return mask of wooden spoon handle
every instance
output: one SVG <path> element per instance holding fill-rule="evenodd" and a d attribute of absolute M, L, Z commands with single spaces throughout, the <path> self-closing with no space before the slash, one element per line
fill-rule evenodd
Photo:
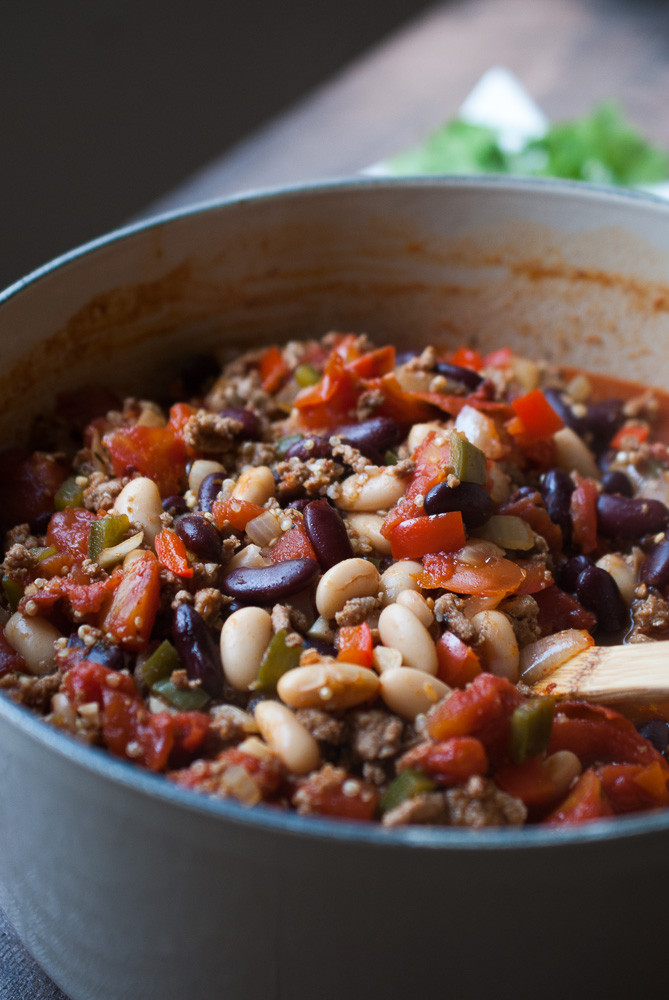
<path fill-rule="evenodd" d="M 669 641 L 652 642 L 611 646 L 592 646 L 573 657 L 548 676 L 532 685 L 535 694 L 551 694 L 559 698 L 576 698 L 605 703 L 627 702 L 647 704 L 669 700 Z"/>

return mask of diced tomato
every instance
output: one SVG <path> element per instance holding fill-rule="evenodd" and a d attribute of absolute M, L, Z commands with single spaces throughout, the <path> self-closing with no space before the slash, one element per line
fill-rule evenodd
<path fill-rule="evenodd" d="M 555 785 L 544 765 L 541 757 L 533 757 L 519 764 L 507 764 L 496 770 L 494 774 L 494 781 L 502 790 L 515 797 L 521 799 L 526 806 L 531 807 L 546 806 L 557 798 L 557 790 Z"/>
<path fill-rule="evenodd" d="M 498 514 L 518 516 L 527 522 L 534 531 L 545 539 L 552 553 L 561 553 L 563 546 L 563 540 L 561 528 L 550 519 L 541 493 L 537 491 L 536 493 L 519 497 L 512 497 L 500 504 L 498 508 Z"/>
<path fill-rule="evenodd" d="M 252 779 L 262 799 L 271 801 L 282 787 L 285 781 L 285 769 L 277 757 L 259 758 L 233 746 L 219 753 L 214 759 L 198 759 L 191 766 L 169 772 L 169 778 L 182 787 L 207 792 L 213 792 L 221 787 L 221 778 L 227 767 L 243 768 Z"/>
<path fill-rule="evenodd" d="M 346 364 L 346 369 L 361 378 L 367 379 L 380 377 L 394 370 L 395 364 L 395 348 L 391 346 L 386 346 L 364 354 L 358 358 Z"/>
<path fill-rule="evenodd" d="M 593 613 L 585 609 L 575 598 L 554 585 L 541 590 L 533 592 L 533 596 L 539 607 L 538 622 L 543 636 L 570 628 L 583 629 L 592 632 L 597 624 L 597 618 Z"/>
<path fill-rule="evenodd" d="M 483 362 L 484 367 L 508 367 L 513 361 L 513 353 L 509 347 L 503 347 L 485 355 Z"/>
<path fill-rule="evenodd" d="M 115 636 L 123 647 L 132 651 L 138 651 L 146 647 L 151 633 L 160 602 L 160 571 L 158 562 L 152 553 L 144 552 L 134 559 L 126 570 L 115 592 L 102 624 L 103 629 Z"/>
<path fill-rule="evenodd" d="M 507 428 L 511 434 L 529 442 L 542 440 L 550 437 L 564 426 L 563 420 L 548 401 L 540 389 L 534 389 L 511 402 L 512 407 L 517 417 L 508 423 Z"/>
<path fill-rule="evenodd" d="M 175 575 L 181 578 L 193 578 L 193 569 L 188 560 L 188 556 L 185 544 L 173 529 L 164 529 L 155 538 L 155 550 L 160 562 Z"/>
<path fill-rule="evenodd" d="M 442 588 L 454 593 L 487 596 L 507 595 L 516 592 L 525 579 L 525 572 L 518 564 L 502 557 L 490 559 L 479 565 L 460 562 L 455 554 L 430 554 L 423 557 L 424 575 L 418 580 L 423 588 L 436 589 Z"/>
<path fill-rule="evenodd" d="M 64 510 L 53 514 L 48 525 L 46 540 L 48 546 L 53 546 L 60 552 L 72 556 L 76 560 L 82 560 L 88 556 L 88 542 L 91 522 L 95 519 L 95 514 L 85 509 L 68 507 Z"/>
<path fill-rule="evenodd" d="M 53 511 L 55 494 L 66 479 L 67 469 L 49 455 L 39 452 L 32 453 L 22 448 L 11 448 L 0 453 L 0 528 L 7 529 L 15 525 L 27 522 L 32 523 L 38 518 Z"/>
<path fill-rule="evenodd" d="M 450 454 L 450 445 L 446 434 L 431 431 L 416 449 L 412 457 L 416 466 L 404 496 L 385 518 L 381 530 L 384 537 L 388 538 L 397 524 L 410 518 L 426 516 L 421 502 L 417 505 L 415 501 L 418 496 L 423 499 L 429 490 L 444 479 L 448 472 L 448 465 Z"/>
<path fill-rule="evenodd" d="M 297 523 L 280 537 L 270 551 L 270 558 L 273 563 L 300 558 L 309 558 L 317 561 L 315 551 L 303 526 Z"/>
<path fill-rule="evenodd" d="M 545 818 L 543 822 L 550 826 L 561 825 L 573 825 L 612 815 L 613 811 L 603 789 L 601 779 L 593 770 L 588 770 L 581 775 L 576 784 L 564 801 Z"/>
<path fill-rule="evenodd" d="M 473 649 L 452 632 L 446 630 L 437 642 L 436 647 L 438 662 L 438 669 L 437 676 L 451 688 L 463 688 L 475 678 L 482 670 L 479 657 Z"/>
<path fill-rule="evenodd" d="M 190 455 L 194 450 L 185 444 L 184 435 L 184 428 L 188 421 L 198 412 L 196 407 L 183 402 L 179 402 L 171 406 L 169 413 L 168 427 L 173 433 L 175 437 L 183 441 Z"/>
<path fill-rule="evenodd" d="M 571 495 L 570 508 L 574 543 L 586 554 L 591 552 L 597 547 L 597 517 L 596 508 L 599 491 L 596 482 L 591 479 L 582 479 Z"/>
<path fill-rule="evenodd" d="M 113 670 L 96 662 L 80 659 L 64 674 L 62 686 L 64 692 L 72 704 L 78 705 L 95 702 L 102 708 L 104 691 L 109 690 L 116 691 L 131 697 L 136 696 L 136 687 L 132 678 L 127 674 Z"/>
<path fill-rule="evenodd" d="M 525 572 L 525 578 L 516 591 L 517 594 L 529 594 L 533 595 L 554 585 L 554 581 L 551 573 L 544 562 L 540 562 L 529 559 L 517 559 L 516 563 Z"/>
<path fill-rule="evenodd" d="M 448 360 L 452 363 L 461 367 L 471 368 L 476 371 L 480 371 L 483 366 L 483 359 L 481 354 L 478 350 L 466 347 L 459 347 L 453 353 L 448 356 Z"/>
<path fill-rule="evenodd" d="M 444 552 L 451 552 L 462 548 L 467 541 L 461 511 L 453 511 L 445 513 L 407 519 L 394 526 L 389 534 L 393 559 L 417 559 L 429 553 Z"/>
<path fill-rule="evenodd" d="M 380 798 L 378 790 L 370 783 L 358 778 L 352 779 L 346 773 L 339 775 L 335 770 L 330 781 L 325 782 L 321 780 L 320 771 L 306 778 L 300 785 L 300 791 L 309 802 L 309 812 L 349 820 L 368 821 L 374 819 Z"/>
<path fill-rule="evenodd" d="M 4 629 L 0 628 L 0 677 L 14 671 L 21 673 L 26 671 L 26 665 L 23 658 L 10 644 L 5 636 Z"/>
<path fill-rule="evenodd" d="M 328 431 L 354 418 L 357 400 L 362 390 L 362 383 L 357 376 L 346 368 L 340 356 L 335 353 L 330 357 L 320 382 L 301 391 L 293 401 L 298 414 L 298 423 L 302 429 L 310 431 Z"/>
<path fill-rule="evenodd" d="M 657 760 L 648 765 L 630 764 L 610 764 L 597 769 L 604 790 L 614 812 L 618 814 L 669 806 L 669 775 Z"/>
<path fill-rule="evenodd" d="M 282 352 L 277 346 L 271 346 L 265 350 L 260 359 L 259 366 L 262 387 L 265 392 L 272 393 L 277 391 L 286 377 L 290 374 L 290 369 L 284 360 Z"/>
<path fill-rule="evenodd" d="M 427 730 L 431 738 L 440 741 L 455 736 L 473 736 L 480 740 L 490 755 L 496 760 L 506 760 L 512 712 L 523 702 L 522 696 L 509 680 L 487 673 L 481 673 L 463 690 L 456 690 L 431 710 L 428 719 Z"/>
<path fill-rule="evenodd" d="M 373 641 L 371 631 L 366 622 L 359 625 L 340 627 L 337 640 L 338 650 L 337 659 L 343 661 L 356 664 L 365 667 L 372 667 Z"/>
<path fill-rule="evenodd" d="M 170 712 L 151 713 L 139 699 L 113 689 L 105 688 L 102 692 L 103 709 L 102 714 L 102 738 L 107 748 L 117 756 L 131 760 L 154 771 L 161 771 L 166 767 L 174 744 L 174 733 Z"/>
<path fill-rule="evenodd" d="M 185 464 L 189 453 L 182 438 L 170 426 L 160 427 L 135 425 L 113 429 L 104 435 L 103 442 L 110 454 L 114 475 L 119 477 L 137 472 L 154 480 L 162 497 L 178 493 L 185 476 Z"/>
<path fill-rule="evenodd" d="M 566 701 L 559 704 L 554 720 L 549 749 L 549 754 L 564 749 L 570 750 L 578 756 L 584 767 L 599 764 L 615 763 L 650 764 L 657 761 L 669 777 L 669 765 L 653 746 L 640 735 L 631 721 L 611 708 L 579 701 Z"/>
<path fill-rule="evenodd" d="M 380 378 L 371 379 L 366 382 L 366 388 L 372 391 L 379 392 L 384 396 L 383 401 L 375 412 L 375 415 L 389 417 L 397 421 L 400 426 L 407 428 L 416 423 L 426 422 L 434 418 L 435 412 L 433 405 L 420 399 L 417 395 L 402 388 L 394 372 L 390 372 Z"/>
<path fill-rule="evenodd" d="M 215 500 L 212 506 L 212 515 L 217 526 L 221 529 L 229 525 L 236 530 L 243 531 L 248 523 L 265 512 L 263 507 L 252 502 L 231 498 L 225 501 Z"/>
<path fill-rule="evenodd" d="M 455 736 L 445 740 L 422 743 L 406 752 L 397 762 L 398 771 L 415 768 L 432 777 L 437 784 L 447 786 L 457 785 L 476 775 L 485 775 L 488 770 L 488 758 L 481 740 L 468 736 Z"/>
<path fill-rule="evenodd" d="M 64 599 L 71 615 L 75 613 L 80 616 L 96 616 L 102 609 L 121 580 L 121 570 L 102 580 L 92 581 L 76 566 L 67 577 L 53 576 L 35 593 L 28 596 L 24 595 L 19 602 L 18 609 L 24 613 L 30 603 L 37 606 L 39 615 L 47 616 L 58 601 Z"/>

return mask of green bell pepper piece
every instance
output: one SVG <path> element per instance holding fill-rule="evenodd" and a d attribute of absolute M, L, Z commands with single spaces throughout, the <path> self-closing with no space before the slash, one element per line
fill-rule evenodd
<path fill-rule="evenodd" d="M 57 511 L 61 511 L 69 507 L 79 507 L 83 506 L 83 491 L 76 481 L 76 477 L 70 477 L 63 483 L 57 491 L 54 497 L 54 506 Z"/>
<path fill-rule="evenodd" d="M 462 482 L 470 482 L 485 486 L 487 479 L 487 466 L 485 454 L 458 432 L 452 431 L 449 438 L 450 448 L 449 464 L 455 476 Z"/>
<path fill-rule="evenodd" d="M 544 752 L 547 748 L 550 740 L 555 709 L 555 699 L 549 696 L 532 698 L 515 709 L 512 715 L 509 739 L 509 749 L 512 760 L 516 763 L 521 763 L 530 758 Z"/>
<path fill-rule="evenodd" d="M 117 544 L 123 540 L 129 529 L 130 523 L 126 514 L 103 517 L 92 521 L 89 529 L 88 556 L 90 560 L 96 560 L 102 551 Z"/>
<path fill-rule="evenodd" d="M 400 772 L 390 785 L 382 797 L 379 806 L 381 813 L 385 813 L 393 809 L 406 800 L 424 792 L 433 791 L 436 787 L 435 782 L 427 775 L 417 769 L 408 769 Z"/>
<path fill-rule="evenodd" d="M 18 582 L 8 577 L 4 576 L 2 579 L 2 585 L 5 596 L 12 612 L 16 611 L 20 600 L 23 595 L 23 588 Z"/>
<path fill-rule="evenodd" d="M 174 684 L 171 680 L 166 678 L 156 681 L 151 688 L 152 692 L 158 695 L 169 704 L 180 711 L 197 711 L 203 708 L 210 700 L 209 695 L 200 688 L 181 688 Z"/>
<path fill-rule="evenodd" d="M 294 376 L 297 383 L 302 388 L 314 385 L 321 381 L 322 376 L 314 367 L 313 365 L 304 363 L 297 366 L 294 372 Z"/>
<path fill-rule="evenodd" d="M 280 677 L 289 670 L 298 666 L 302 650 L 302 646 L 288 646 L 286 642 L 287 630 L 283 629 L 275 634 L 269 644 L 261 662 L 257 680 L 254 685 L 254 690 L 264 694 L 274 694 Z"/>
<path fill-rule="evenodd" d="M 182 665 L 176 649 L 168 640 L 164 640 L 152 653 L 141 667 L 141 672 L 145 682 L 152 690 L 157 682 L 170 678 L 173 671 L 180 669 Z"/>

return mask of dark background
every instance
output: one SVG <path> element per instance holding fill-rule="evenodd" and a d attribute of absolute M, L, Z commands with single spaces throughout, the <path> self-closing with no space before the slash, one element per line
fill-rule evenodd
<path fill-rule="evenodd" d="M 41 0 L 10 0 L 3 5 L 0 42 L 0 288 L 62 252 L 118 226 L 338 70 L 427 5 L 426 0 L 217 0 Z"/>

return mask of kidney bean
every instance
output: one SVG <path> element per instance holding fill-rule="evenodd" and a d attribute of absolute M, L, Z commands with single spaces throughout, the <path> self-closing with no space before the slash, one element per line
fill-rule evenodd
<path fill-rule="evenodd" d="M 123 669 L 125 665 L 125 657 L 120 647 L 108 644 L 102 641 L 97 642 L 92 646 L 87 646 L 78 634 L 74 632 L 68 637 L 67 648 L 80 650 L 82 658 L 91 661 L 98 663 L 106 667 L 117 671 Z"/>
<path fill-rule="evenodd" d="M 304 526 L 322 569 L 326 570 L 342 560 L 353 557 L 353 551 L 344 522 L 339 512 L 324 499 L 310 501 L 304 508 Z"/>
<path fill-rule="evenodd" d="M 624 421 L 624 416 L 622 408 L 622 401 L 612 399 L 593 403 L 588 405 L 583 420 L 583 435 L 596 453 L 600 452 L 607 447 L 612 438 Z"/>
<path fill-rule="evenodd" d="M 659 753 L 665 754 L 669 748 L 669 722 L 662 719 L 651 719 L 644 723 L 638 727 L 638 732 L 644 739 L 648 740 Z"/>
<path fill-rule="evenodd" d="M 357 424 L 348 424 L 339 426 L 334 432 L 358 450 L 376 464 L 383 464 L 382 457 L 385 451 L 395 446 L 401 439 L 400 427 L 394 419 L 385 417 L 374 417 Z"/>
<path fill-rule="evenodd" d="M 188 506 L 183 496 L 179 495 L 173 495 L 166 498 L 162 501 L 163 510 L 173 515 L 185 514 L 188 510 Z"/>
<path fill-rule="evenodd" d="M 592 611 L 596 615 L 598 628 L 607 632 L 614 632 L 623 628 L 629 621 L 629 613 L 615 580 L 607 571 L 593 564 L 584 569 L 579 576 L 576 585 L 576 597 L 585 608 Z"/>
<path fill-rule="evenodd" d="M 241 440 L 254 440 L 259 438 L 261 433 L 261 426 L 260 421 L 256 413 L 251 410 L 241 407 L 228 407 L 219 411 L 220 417 L 226 417 L 238 422 L 242 425 L 239 431 L 236 432 L 234 436 Z"/>
<path fill-rule="evenodd" d="M 318 575 L 318 564 L 311 558 L 299 558 L 280 562 L 264 567 L 239 567 L 228 571 L 222 576 L 221 591 L 240 601 L 260 605 L 281 600 L 306 587 Z"/>
<path fill-rule="evenodd" d="M 570 506 L 571 496 L 575 488 L 575 484 L 571 478 L 564 470 L 556 468 L 548 471 L 543 478 L 541 485 L 541 490 L 550 519 L 560 526 L 566 534 L 565 543 L 568 544 L 571 533 L 571 521 Z"/>
<path fill-rule="evenodd" d="M 407 363 L 420 355 L 421 352 L 417 350 L 407 349 L 402 351 L 397 351 L 395 362 L 398 367 Z"/>
<path fill-rule="evenodd" d="M 633 496 L 633 487 L 631 482 L 626 474 L 619 470 L 609 470 L 603 474 L 601 481 L 601 486 L 604 493 L 611 494 L 620 494 L 621 496 L 629 498 Z"/>
<path fill-rule="evenodd" d="M 494 510 L 494 504 L 490 496 L 483 487 L 475 483 L 467 482 L 461 482 L 457 487 L 449 487 L 445 481 L 431 488 L 425 497 L 424 504 L 424 509 L 427 514 L 436 514 L 459 510 L 462 514 L 463 520 L 467 528 L 474 529 L 483 525 L 490 517 Z"/>
<path fill-rule="evenodd" d="M 332 457 L 332 448 L 327 438 L 313 435 L 304 438 L 290 446 L 284 456 L 286 461 L 296 456 L 300 461 L 305 462 L 311 459 L 327 459 Z"/>
<path fill-rule="evenodd" d="M 475 390 L 484 380 L 475 370 L 453 364 L 443 361 L 437 361 L 434 366 L 434 370 L 437 374 L 441 375 L 450 380 L 461 384 L 465 386 L 471 391 Z"/>
<path fill-rule="evenodd" d="M 201 616 L 189 604 L 181 604 L 175 610 L 172 626 L 173 642 L 190 680 L 199 680 L 204 691 L 213 698 L 219 698 L 223 690 L 223 672 L 218 644 L 213 634 Z"/>
<path fill-rule="evenodd" d="M 641 566 L 640 577 L 641 581 L 650 586 L 661 588 L 669 585 L 669 540 L 664 540 L 653 548 L 648 555 Z"/>
<path fill-rule="evenodd" d="M 322 656 L 336 658 L 337 654 L 337 651 L 334 645 L 323 639 L 316 637 L 311 637 L 305 634 L 304 639 L 304 643 L 307 647 L 312 648 L 318 652 Z"/>
<path fill-rule="evenodd" d="M 221 489 L 224 477 L 223 472 L 212 472 L 203 479 L 198 491 L 198 505 L 201 510 L 206 512 L 211 513 L 212 507 Z"/>
<path fill-rule="evenodd" d="M 558 573 L 560 586 L 565 590 L 569 592 L 575 592 L 579 575 L 586 569 L 595 565 L 593 560 L 587 555 L 578 555 L 569 559 L 560 566 Z"/>
<path fill-rule="evenodd" d="M 546 398 L 562 419 L 566 425 L 576 432 L 579 436 L 583 436 L 585 429 L 585 425 L 584 420 L 576 415 L 566 401 L 563 393 L 554 388 L 545 388 L 544 393 Z"/>
<path fill-rule="evenodd" d="M 181 369 L 181 378 L 186 394 L 193 395 L 199 392 L 206 381 L 217 377 L 220 373 L 220 364 L 214 356 L 209 354 L 197 354 L 185 361 Z"/>
<path fill-rule="evenodd" d="M 197 514 L 186 514 L 176 522 L 176 533 L 190 551 L 204 562 L 220 562 L 222 547 L 221 537 L 215 526 L 205 518 Z"/>
<path fill-rule="evenodd" d="M 603 493 L 597 499 L 597 511 L 598 531 L 607 536 L 634 539 L 663 530 L 669 522 L 669 510 L 661 501 L 639 497 L 630 498 Z"/>

